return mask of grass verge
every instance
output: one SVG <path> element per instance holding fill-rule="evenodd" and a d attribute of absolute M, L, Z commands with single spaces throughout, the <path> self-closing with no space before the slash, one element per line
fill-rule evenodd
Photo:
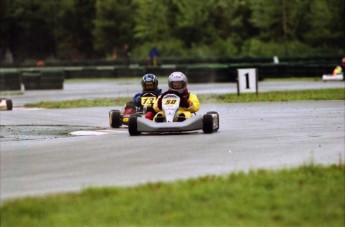
<path fill-rule="evenodd" d="M 201 103 L 227 103 L 250 102 L 274 102 L 287 101 L 310 100 L 345 100 L 345 88 L 333 88 L 331 89 L 301 90 L 297 91 L 286 91 L 266 92 L 262 92 L 257 95 L 252 93 L 246 94 L 242 94 L 238 97 L 237 94 L 210 94 L 206 95 L 204 94 L 198 95 L 199 99 Z M 88 100 L 84 99 L 80 100 L 72 100 L 56 102 L 43 102 L 30 104 L 26 104 L 25 107 L 52 108 L 68 108 L 89 107 L 112 106 L 121 106 L 125 104 L 125 102 L 131 100 L 131 97 L 122 97 L 118 98 L 108 98 Z"/>
<path fill-rule="evenodd" d="M 1 206 L 1 227 L 12 226 L 103 226 L 344 226 L 345 199 L 344 176 L 344 164 L 328 166 L 321 166 L 310 164 L 298 168 L 272 171 L 262 170 L 252 171 L 248 173 L 233 173 L 226 176 L 209 176 L 171 183 L 155 183 L 126 188 L 98 188 L 87 189 L 79 193 L 60 194 L 43 197 L 18 199 L 4 202 Z"/>

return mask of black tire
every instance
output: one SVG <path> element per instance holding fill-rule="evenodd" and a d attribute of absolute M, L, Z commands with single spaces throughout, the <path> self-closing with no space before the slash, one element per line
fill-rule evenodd
<path fill-rule="evenodd" d="M 203 116 L 203 132 L 206 134 L 211 134 L 213 131 L 213 116 L 211 115 L 206 114 L 204 115 Z"/>
<path fill-rule="evenodd" d="M 7 98 L 6 103 L 7 110 L 12 110 L 13 108 L 13 104 L 12 100 L 8 99 Z"/>
<path fill-rule="evenodd" d="M 214 132 L 218 131 L 219 127 L 219 116 L 218 112 L 214 111 L 210 111 L 205 114 L 210 115 L 217 115 L 217 123 L 216 121 L 217 128 L 213 129 L 213 133 Z"/>
<path fill-rule="evenodd" d="M 131 116 L 129 119 L 128 126 L 128 130 L 130 135 L 133 136 L 139 135 L 140 133 L 137 129 L 137 117 L 135 116 Z"/>
<path fill-rule="evenodd" d="M 109 113 L 109 123 L 112 128 L 119 128 L 122 124 L 121 118 L 121 114 L 119 110 L 111 110 Z"/>

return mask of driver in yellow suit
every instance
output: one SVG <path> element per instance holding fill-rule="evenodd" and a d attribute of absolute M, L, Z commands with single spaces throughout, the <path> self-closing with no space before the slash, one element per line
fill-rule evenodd
<path fill-rule="evenodd" d="M 341 66 L 336 66 L 334 70 L 333 71 L 333 76 L 342 74 L 342 70 Z"/>
<path fill-rule="evenodd" d="M 176 94 L 181 98 L 180 103 L 180 107 L 177 113 L 178 118 L 177 121 L 183 121 L 190 118 L 193 113 L 197 112 L 200 108 L 200 103 L 195 93 L 190 93 L 187 88 L 187 82 L 188 84 L 187 77 L 181 72 L 174 72 L 168 77 L 168 82 L 169 90 L 160 95 L 157 100 L 153 106 L 154 109 L 157 113 L 153 120 L 157 122 L 163 122 L 164 114 L 162 110 L 162 98 L 165 94 L 170 93 Z"/>

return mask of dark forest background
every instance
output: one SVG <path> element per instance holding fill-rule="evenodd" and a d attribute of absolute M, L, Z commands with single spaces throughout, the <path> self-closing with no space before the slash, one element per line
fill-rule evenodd
<path fill-rule="evenodd" d="M 271 56 L 275 55 L 287 57 L 296 56 L 344 55 L 344 0 L 43 0 L 1 0 L 0 17 L 0 45 L 2 57 L 7 49 L 12 52 L 14 61 L 21 62 L 32 60 L 43 59 L 47 61 L 64 60 L 119 59 L 123 57 L 123 45 L 129 45 L 132 59 L 143 59 L 148 57 L 148 50 L 155 44 L 163 57 L 244 57 Z"/>

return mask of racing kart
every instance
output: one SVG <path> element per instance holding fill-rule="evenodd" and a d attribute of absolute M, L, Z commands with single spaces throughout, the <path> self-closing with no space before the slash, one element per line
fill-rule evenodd
<path fill-rule="evenodd" d="M 118 128 L 122 126 L 123 125 L 128 125 L 129 120 L 131 116 L 138 116 L 140 117 L 144 115 L 149 111 L 153 110 L 153 104 L 157 98 L 156 94 L 150 93 L 146 93 L 142 95 L 141 100 L 141 107 L 139 107 L 135 106 L 133 102 L 126 102 L 125 106 L 120 110 L 110 110 L 109 115 L 109 123 L 112 128 Z"/>
<path fill-rule="evenodd" d="M 13 103 L 11 99 L 1 98 L 0 99 L 0 110 L 12 110 L 13 108 Z"/>
<path fill-rule="evenodd" d="M 165 116 L 157 116 L 155 121 L 152 121 L 148 119 L 133 115 L 129 117 L 128 128 L 129 134 L 132 136 L 139 135 L 143 132 L 148 133 L 174 133 L 190 131 L 201 130 L 205 133 L 208 134 L 218 131 L 219 127 L 219 114 L 214 111 L 208 112 L 203 115 L 194 115 L 191 117 L 182 121 L 179 121 L 178 110 L 180 106 L 180 98 L 177 94 L 169 93 L 162 97 L 162 110 Z M 157 119 L 159 117 L 162 119 Z"/>

